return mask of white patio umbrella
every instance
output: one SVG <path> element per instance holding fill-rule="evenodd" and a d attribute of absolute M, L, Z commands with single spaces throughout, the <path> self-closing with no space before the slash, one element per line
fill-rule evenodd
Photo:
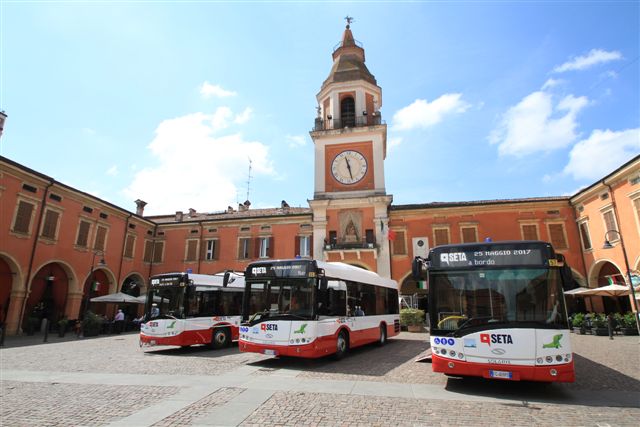
<path fill-rule="evenodd" d="M 145 294 L 143 295 L 138 296 L 140 297 L 136 297 L 139 303 L 144 304 L 147 302 L 147 295 Z M 154 296 L 152 301 L 158 303 L 162 301 L 162 298 L 159 296 Z"/>
<path fill-rule="evenodd" d="M 127 294 L 120 292 L 116 292 L 118 293 L 111 294 L 95 297 L 90 299 L 91 302 L 116 303 L 132 303 L 141 304 L 142 302 L 137 299 L 137 298 Z"/>
<path fill-rule="evenodd" d="M 577 295 L 582 293 L 585 291 L 589 290 L 588 288 L 584 287 L 580 287 L 567 291 L 562 292 L 566 295 Z"/>
<path fill-rule="evenodd" d="M 578 295 L 583 295 L 604 296 L 615 297 L 629 295 L 630 293 L 629 287 L 627 286 L 615 284 L 611 284 L 606 286 L 590 289 L 576 293 Z"/>

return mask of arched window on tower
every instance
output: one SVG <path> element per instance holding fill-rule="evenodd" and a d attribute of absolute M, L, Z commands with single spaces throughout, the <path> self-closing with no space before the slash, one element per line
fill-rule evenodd
<path fill-rule="evenodd" d="M 351 97 L 345 97 L 341 102 L 341 119 L 342 127 L 355 127 L 355 100 Z"/>

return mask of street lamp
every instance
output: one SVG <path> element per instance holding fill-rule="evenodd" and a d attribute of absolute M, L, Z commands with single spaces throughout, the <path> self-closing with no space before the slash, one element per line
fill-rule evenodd
<path fill-rule="evenodd" d="M 104 267 L 107 265 L 104 259 L 104 251 L 100 250 L 94 250 L 93 252 L 90 270 L 89 275 L 90 283 L 89 281 L 89 286 L 86 292 L 85 303 L 85 309 L 83 315 L 83 320 L 86 316 L 86 314 L 89 310 L 90 295 L 95 282 L 94 269 L 96 267 Z M 101 257 L 97 265 L 95 265 L 96 255 Z"/>
<path fill-rule="evenodd" d="M 605 233 L 604 239 L 605 238 L 603 249 L 611 249 L 614 247 L 608 239 L 607 236 L 611 233 L 616 233 L 620 241 L 620 245 L 622 249 L 625 266 L 627 273 L 628 281 L 629 279 L 628 285 L 630 288 L 632 299 L 632 303 L 635 311 L 635 315 L 636 325 L 640 335 L 640 324 L 638 308 L 637 302 L 630 269 L 626 251 L 622 234 L 616 230 L 610 230 Z"/>

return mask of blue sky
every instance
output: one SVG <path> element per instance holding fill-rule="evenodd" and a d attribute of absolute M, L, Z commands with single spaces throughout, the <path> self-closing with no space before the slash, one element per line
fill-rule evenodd
<path fill-rule="evenodd" d="M 127 209 L 135 210 L 134 199 L 147 200 L 146 214 L 170 214 L 178 210 L 217 211 L 246 200 L 249 157 L 252 163 L 249 199 L 254 207 L 276 207 L 284 198 L 291 206 L 306 206 L 313 195 L 313 144 L 308 133 L 314 122 L 317 92 L 330 70 L 332 48 L 340 41 L 347 14 L 356 18 L 351 30 L 365 48 L 367 64 L 383 91 L 381 113 L 388 126 L 388 151 L 385 166 L 387 190 L 397 204 L 569 195 L 599 179 L 640 152 L 640 10 L 638 1 L 310 2 L 34 2 L 1 0 L 0 107 L 9 115 L 0 144 L 1 155 Z"/>

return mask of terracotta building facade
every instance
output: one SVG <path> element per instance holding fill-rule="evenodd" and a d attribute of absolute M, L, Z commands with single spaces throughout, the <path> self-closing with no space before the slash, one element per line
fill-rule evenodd
<path fill-rule="evenodd" d="M 413 296 L 423 293 L 410 276 L 412 258 L 435 246 L 450 243 L 509 240 L 545 240 L 566 257 L 579 284 L 593 288 L 611 281 L 622 283 L 629 280 L 621 246 L 624 242 L 630 271 L 640 268 L 640 156 L 633 159 L 598 182 L 570 197 L 557 197 L 402 205 L 393 205 L 393 196 L 386 193 L 384 164 L 386 156 L 387 128 L 381 116 L 382 90 L 365 64 L 365 52 L 347 25 L 341 41 L 332 54 L 333 65 L 317 96 L 318 112 L 311 134 L 314 144 L 314 190 L 307 209 L 290 207 L 284 200 L 273 209 L 252 209 L 249 201 L 221 212 L 204 213 L 193 210 L 158 216 L 144 216 L 145 201 L 137 200 L 134 213 L 0 156 L 0 319 L 7 334 L 21 333 L 30 319 L 82 318 L 90 298 L 120 291 L 136 296 L 146 292 L 150 275 L 175 271 L 212 274 L 230 270 L 242 271 L 252 260 L 303 257 L 349 263 L 397 280 L 402 295 Z M 606 300 L 590 301 L 592 311 L 605 311 Z M 613 249 L 602 249 L 605 238 L 614 245 Z M 91 309 L 99 312 L 107 308 L 94 305 Z"/>

